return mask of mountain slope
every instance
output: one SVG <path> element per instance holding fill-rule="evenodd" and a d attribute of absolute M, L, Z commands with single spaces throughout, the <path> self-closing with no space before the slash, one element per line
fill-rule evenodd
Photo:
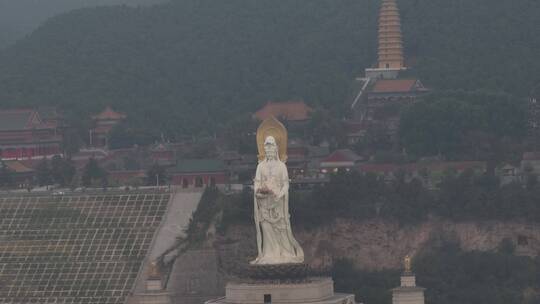
<path fill-rule="evenodd" d="M 163 0 L 49 0 L 45 1 L 27 0 L 0 0 L 0 48 L 5 47 L 24 37 L 28 33 L 35 29 L 47 19 L 58 14 L 78 8 L 86 7 L 110 5 L 120 5 L 122 4 L 135 6 L 140 5 L 148 5 L 166 2 Z"/>
<path fill-rule="evenodd" d="M 377 2 L 365 0 L 293 0 L 270 2 L 260 0 L 202 1 L 187 0 L 145 8 L 114 7 L 77 10 L 50 20 L 26 39 L 0 53 L 0 106 L 49 104 L 57 105 L 85 114 L 111 104 L 128 115 L 140 125 L 152 125 L 169 135 L 216 130 L 223 122 L 240 113 L 253 110 L 270 99 L 302 98 L 312 104 L 340 107 L 347 93 L 350 81 L 376 60 Z M 471 1 L 419 0 L 398 1 L 401 9 L 407 56 L 416 60 L 415 72 L 429 87 L 445 89 L 472 89 L 483 88 L 506 91 L 523 97 L 540 79 L 540 63 L 535 58 L 540 49 L 540 30 L 535 20 L 540 16 L 540 3 L 532 0 Z"/>

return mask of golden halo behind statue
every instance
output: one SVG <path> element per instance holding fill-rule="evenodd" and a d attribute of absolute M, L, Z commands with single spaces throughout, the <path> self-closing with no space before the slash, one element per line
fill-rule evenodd
<path fill-rule="evenodd" d="M 286 128 L 276 118 L 272 116 L 264 120 L 260 125 L 257 130 L 257 138 L 258 156 L 259 162 L 265 159 L 265 154 L 264 145 L 265 139 L 269 136 L 273 136 L 276 141 L 278 148 L 279 157 L 282 162 L 286 162 L 287 158 L 287 143 L 288 137 Z"/>

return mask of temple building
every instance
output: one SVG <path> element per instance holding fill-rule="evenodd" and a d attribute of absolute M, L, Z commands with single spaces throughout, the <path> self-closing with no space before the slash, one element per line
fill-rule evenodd
<path fill-rule="evenodd" d="M 402 108 L 412 104 L 416 101 L 418 96 L 422 95 L 428 91 L 418 79 L 380 79 L 375 82 L 371 88 L 364 103 L 364 107 L 360 109 L 361 113 L 355 115 L 363 117 L 369 125 L 376 125 L 385 130 L 390 138 L 394 137 L 399 127 L 400 115 Z"/>
<path fill-rule="evenodd" d="M 100 113 L 91 117 L 94 123 L 94 128 L 90 130 L 90 146 L 100 147 L 104 147 L 108 146 L 108 136 L 114 126 L 126 119 L 126 115 L 115 111 L 111 107 L 107 106 L 105 110 Z"/>
<path fill-rule="evenodd" d="M 0 110 L 0 154 L 2 159 L 24 159 L 41 158 L 45 156 L 50 156 L 62 153 L 61 148 L 62 136 L 58 129 L 58 125 L 52 121 L 44 121 L 40 116 L 38 110 L 28 109 L 10 109 L 10 110 Z"/>
<path fill-rule="evenodd" d="M 252 116 L 261 122 L 268 118 L 272 116 L 276 117 L 284 122 L 303 122 L 309 120 L 309 115 L 313 110 L 302 101 L 275 102 L 270 101 Z"/>
<path fill-rule="evenodd" d="M 398 142 L 397 131 L 399 127 L 400 117 L 403 108 L 416 102 L 419 96 L 429 92 L 417 78 L 400 78 L 400 72 L 406 70 L 404 55 L 399 9 L 395 0 L 382 0 L 378 24 L 378 60 L 374 67 L 365 70 L 365 77 L 356 78 L 353 84 L 352 93 L 348 102 L 352 112 L 352 119 L 346 123 L 351 129 L 347 136 L 350 144 L 356 144 L 361 138 L 374 129 L 379 134 L 384 133 L 389 142 Z"/>
<path fill-rule="evenodd" d="M 286 126 L 291 137 L 301 138 L 305 136 L 305 127 L 311 118 L 312 108 L 307 105 L 304 101 L 294 101 L 275 102 L 271 101 L 267 102 L 263 107 L 253 114 L 252 118 L 258 121 L 263 121 L 268 118 L 273 116 Z"/>
<path fill-rule="evenodd" d="M 419 79 L 382 79 L 360 78 L 355 81 L 359 82 L 357 88 L 363 88 L 354 91 L 354 95 L 350 102 L 352 115 L 352 119 L 346 123 L 351 128 L 347 136 L 351 144 L 356 143 L 361 137 L 366 135 L 371 130 L 378 128 L 385 131 L 389 139 L 395 142 L 400 120 L 400 114 L 404 108 L 413 104 L 417 101 L 419 97 L 429 92 Z"/>
<path fill-rule="evenodd" d="M 364 161 L 363 157 L 358 155 L 351 150 L 347 149 L 338 149 L 333 152 L 325 158 L 321 160 L 320 165 L 322 175 L 323 174 L 333 173 L 337 173 L 340 169 L 348 172 L 349 171 L 354 169 L 358 166 L 360 162 Z"/>
<path fill-rule="evenodd" d="M 172 185 L 180 185 L 183 188 L 193 188 L 218 187 L 225 187 L 229 182 L 229 177 L 227 173 L 226 167 L 223 161 L 215 159 L 182 159 L 177 162 L 176 167 L 169 170 Z"/>
<path fill-rule="evenodd" d="M 150 159 L 155 163 L 161 166 L 169 167 L 174 165 L 176 160 L 176 149 L 173 144 L 167 143 L 161 142 L 163 143 L 158 143 L 151 147 L 150 148 Z"/>

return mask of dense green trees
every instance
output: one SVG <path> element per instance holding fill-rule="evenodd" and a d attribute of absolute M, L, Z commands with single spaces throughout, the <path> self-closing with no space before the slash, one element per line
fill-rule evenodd
<path fill-rule="evenodd" d="M 152 143 L 156 141 L 159 137 L 159 130 L 154 129 L 150 127 L 141 125 L 137 125 L 134 121 L 130 120 L 129 121 L 123 122 L 113 127 L 111 131 L 108 136 L 108 146 L 112 149 L 131 148 L 136 145 L 147 145 Z"/>
<path fill-rule="evenodd" d="M 238 113 L 252 112 L 268 100 L 284 100 L 302 98 L 312 105 L 330 108 L 343 108 L 351 80 L 376 61 L 376 25 L 379 3 L 373 1 L 337 0 L 310 0 L 273 2 L 238 0 L 224 2 L 186 0 L 145 8 L 114 7 L 82 9 L 54 18 L 16 45 L 0 52 L 0 106 L 58 105 L 78 117 L 85 117 L 109 104 L 129 115 L 135 136 L 140 130 L 153 129 L 171 139 L 184 134 L 213 134 Z M 415 61 L 413 75 L 417 74 L 431 88 L 476 90 L 480 89 L 501 90 L 517 96 L 525 96 L 534 85 L 540 82 L 540 62 L 536 58 L 540 45 L 540 37 L 534 29 L 540 9 L 538 2 L 529 0 L 475 1 L 416 0 L 398 2 L 402 13 L 404 37 L 407 57 Z M 118 146 L 132 145 L 131 141 Z"/>
<path fill-rule="evenodd" d="M 403 174 L 399 174 L 395 180 L 387 183 L 370 174 L 364 176 L 356 172 L 340 172 L 332 176 L 328 184 L 318 187 L 311 192 L 299 191 L 290 191 L 290 206 L 294 224 L 309 228 L 333 223 L 334 219 L 342 218 L 359 220 L 377 218 L 395 220 L 405 224 L 415 223 L 426 219 L 429 215 L 458 221 L 463 220 L 517 220 L 540 221 L 540 205 L 537 200 L 540 195 L 540 188 L 535 185 L 527 188 L 515 182 L 500 187 L 498 178 L 488 174 L 479 176 L 468 170 L 459 175 L 452 172 L 447 173 L 440 184 L 438 191 L 431 191 L 425 188 L 419 180 L 406 181 Z M 223 228 L 232 223 L 245 223 L 245 219 L 252 211 L 252 194 L 248 191 L 239 196 L 231 196 L 223 205 Z"/>
<path fill-rule="evenodd" d="M 341 172 L 331 176 L 330 182 L 323 187 L 319 187 L 309 194 L 292 194 L 291 199 L 291 211 L 296 219 L 305 226 L 317 226 L 323 223 L 330 223 L 337 218 L 346 218 L 363 219 L 379 217 L 396 219 L 403 222 L 414 222 L 423 220 L 432 208 L 434 203 L 434 197 L 416 180 L 406 182 L 403 176 L 399 176 L 393 183 L 387 184 L 370 174 L 364 176 L 356 172 Z"/>
<path fill-rule="evenodd" d="M 39 186 L 43 186 L 50 185 L 52 182 L 52 177 L 49 162 L 46 158 L 44 158 L 37 164 L 36 169 L 36 181 Z"/>
<path fill-rule="evenodd" d="M 60 155 L 55 155 L 50 161 L 44 158 L 39 162 L 36 168 L 36 181 L 39 186 L 51 185 L 52 184 L 57 184 L 63 187 L 71 185 L 74 176 L 76 172 L 76 170 L 71 160 L 62 158 Z"/>
<path fill-rule="evenodd" d="M 0 161 L 0 187 L 4 187 L 12 185 L 13 181 L 13 173 L 4 162 Z"/>
<path fill-rule="evenodd" d="M 527 257 L 514 256 L 511 251 L 501 247 L 499 252 L 463 252 L 456 243 L 446 241 L 432 249 L 424 250 L 414 261 L 414 269 L 417 275 L 418 284 L 427 288 L 426 297 L 430 302 L 444 304 L 460 303 L 467 304 L 487 303 L 508 304 L 528 304 L 537 303 L 540 299 L 536 290 L 540 287 L 540 283 L 537 273 L 540 266 L 540 260 Z"/>
<path fill-rule="evenodd" d="M 357 302 L 375 304 L 390 304 L 392 300 L 391 288 L 399 286 L 399 271 L 395 270 L 373 271 L 362 271 L 355 267 L 351 261 L 344 259 L 335 260 L 331 273 L 335 283 L 336 292 L 343 292 L 354 293 Z"/>
<path fill-rule="evenodd" d="M 537 273 L 540 266 L 540 260 L 531 258 L 514 256 L 509 248 L 505 249 L 501 248 L 498 252 L 466 252 L 460 249 L 457 243 L 446 240 L 431 242 L 431 246 L 422 250 L 413 260 L 413 269 L 416 275 L 418 285 L 427 288 L 425 293 L 426 303 L 449 304 L 459 303 L 466 304 L 530 304 L 537 303 L 540 299 L 537 291 L 540 287 L 540 283 Z M 355 293 L 357 301 L 375 304 L 391 304 L 391 288 L 399 286 L 399 271 L 386 270 L 370 272 L 356 268 L 349 260 L 338 260 L 334 265 L 332 272 L 337 291 Z"/>
<path fill-rule="evenodd" d="M 509 95 L 500 93 L 452 91 L 430 95 L 406 110 L 402 117 L 400 128 L 400 138 L 408 152 L 418 155 L 443 155 L 449 158 L 459 158 L 463 159 L 465 155 L 479 159 L 497 160 L 508 159 L 508 141 L 519 141 L 526 133 L 526 103 L 524 99 L 514 98 Z"/>
<path fill-rule="evenodd" d="M 168 178 L 165 168 L 156 163 L 154 163 L 147 172 L 147 177 L 146 184 L 150 186 L 162 186 L 166 185 Z"/>
<path fill-rule="evenodd" d="M 283 2 L 278 5 L 261 1 L 232 1 L 227 3 L 189 0 L 148 8 L 115 7 L 79 10 L 50 20 L 27 39 L 4 51 L 0 55 L 3 88 L 0 92 L 0 105 L 18 105 L 53 104 L 70 109 L 78 116 L 101 110 L 108 103 L 128 115 L 138 125 L 162 131 L 168 139 L 183 134 L 214 133 L 222 123 L 239 113 L 252 111 L 270 99 L 304 98 L 311 103 L 337 104 L 343 101 L 351 75 L 357 74 L 372 60 L 375 49 L 375 21 L 377 6 L 348 0 L 340 4 L 324 1 Z M 37 73 L 35 69 L 48 72 Z"/>
<path fill-rule="evenodd" d="M 457 0 L 453 1 L 437 0 L 419 0 L 407 1 L 398 1 L 401 13 L 406 53 L 409 58 L 417 61 L 414 65 L 417 74 L 427 86 L 440 89 L 453 89 L 503 91 L 518 96 L 526 96 L 534 86 L 540 82 L 540 61 L 533 59 L 540 49 L 540 41 L 538 24 L 538 16 L 540 9 L 540 3 L 533 0 L 500 0 L 496 1 L 486 0 Z"/>
<path fill-rule="evenodd" d="M 217 188 L 210 187 L 205 189 L 196 211 L 194 212 L 186 229 L 187 239 L 191 246 L 196 246 L 203 242 L 207 236 L 208 229 L 214 220 L 216 215 L 223 206 L 222 202 L 225 198 L 219 191 Z"/>
<path fill-rule="evenodd" d="M 236 150 L 240 153 L 247 154 L 256 154 L 256 145 L 255 131 L 257 128 L 257 122 L 249 114 L 245 113 L 234 118 L 224 125 L 223 129 L 220 134 L 225 138 L 228 144 L 227 149 Z"/>
<path fill-rule="evenodd" d="M 76 172 L 75 166 L 73 164 L 70 159 L 65 159 L 58 155 L 55 155 L 51 160 L 51 170 L 50 170 L 52 178 L 54 182 L 62 186 L 70 185 Z"/>
<path fill-rule="evenodd" d="M 82 178 L 82 185 L 86 187 L 90 187 L 90 186 L 94 187 L 105 186 L 107 185 L 107 173 L 104 169 L 100 167 L 98 163 L 94 158 L 90 158 L 87 163 L 83 169 Z"/>

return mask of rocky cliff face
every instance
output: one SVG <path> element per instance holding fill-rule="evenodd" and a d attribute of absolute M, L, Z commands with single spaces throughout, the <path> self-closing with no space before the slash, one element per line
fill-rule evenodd
<path fill-rule="evenodd" d="M 313 230 L 293 229 L 294 233 L 305 251 L 306 260 L 313 268 L 323 268 L 331 265 L 333 259 L 340 258 L 347 258 L 353 261 L 360 268 L 366 270 L 395 269 L 401 267 L 402 258 L 408 254 L 413 256 L 422 249 L 436 244 L 439 239 L 451 239 L 459 242 L 463 250 L 469 251 L 476 250 L 485 251 L 496 250 L 504 239 L 510 240 L 516 246 L 516 254 L 522 255 L 535 256 L 540 252 L 540 224 L 516 222 L 497 222 L 493 221 L 471 222 L 457 222 L 435 219 L 431 219 L 418 224 L 402 226 L 396 222 L 381 220 L 358 221 L 344 220 L 338 220 L 332 225 L 322 227 Z M 255 229 L 251 226 L 233 226 L 228 229 L 225 235 L 209 236 L 218 252 L 221 267 L 227 272 L 233 271 L 256 256 L 255 235 Z"/>

